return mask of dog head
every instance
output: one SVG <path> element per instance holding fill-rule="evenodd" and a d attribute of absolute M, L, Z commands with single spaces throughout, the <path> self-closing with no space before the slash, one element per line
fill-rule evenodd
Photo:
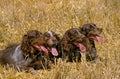
<path fill-rule="evenodd" d="M 22 50 L 24 55 L 26 56 L 27 55 L 36 54 L 36 51 L 43 51 L 47 53 L 48 52 L 46 48 L 43 46 L 46 42 L 44 39 L 44 35 L 40 32 L 36 30 L 31 30 L 27 32 L 28 33 L 24 35 L 22 39 L 22 41 L 21 50 Z"/>
<path fill-rule="evenodd" d="M 58 35 L 52 31 L 47 31 L 49 32 L 45 32 L 44 35 L 46 42 L 45 46 L 49 48 L 49 49 L 52 54 L 52 55 L 57 56 L 58 56 L 58 53 L 56 47 L 57 46 L 60 39 Z"/>
<path fill-rule="evenodd" d="M 44 34 L 46 42 L 46 45 L 50 47 L 53 47 L 57 45 L 60 38 L 59 38 L 57 34 L 56 34 L 52 31 L 47 31 L 49 32 L 45 32 Z"/>
<path fill-rule="evenodd" d="M 65 39 L 70 42 L 81 42 L 85 36 L 81 33 L 80 32 L 78 28 L 73 28 L 71 29 L 70 29 L 66 31 L 64 37 L 63 35 L 64 39 Z"/>
<path fill-rule="evenodd" d="M 85 37 L 84 34 L 80 33 L 80 29 L 78 28 L 73 28 L 68 30 L 67 30 L 64 35 L 62 41 L 63 47 L 65 50 L 69 50 L 70 52 L 70 50 L 73 46 L 74 45 L 80 48 L 80 49 L 83 53 L 86 49 L 85 46 L 81 43 L 84 37 Z"/>
<path fill-rule="evenodd" d="M 89 38 L 91 38 L 98 41 L 99 42 L 103 42 L 104 41 L 102 37 L 101 37 L 98 35 L 102 32 L 102 28 L 98 28 L 94 23 L 91 23 L 83 25 L 82 29 L 81 27 L 81 32 L 86 36 Z"/>

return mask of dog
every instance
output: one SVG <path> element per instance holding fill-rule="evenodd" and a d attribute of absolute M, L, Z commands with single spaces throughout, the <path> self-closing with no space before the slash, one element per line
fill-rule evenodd
<path fill-rule="evenodd" d="M 89 24 L 85 24 L 81 27 L 83 28 L 80 28 L 80 32 L 85 35 L 86 38 L 85 41 L 82 41 L 86 43 L 84 43 L 87 49 L 86 56 L 86 60 L 89 61 L 95 61 L 96 62 L 98 57 L 97 52 L 94 41 L 95 40 L 102 43 L 103 41 L 104 43 L 104 39 L 98 35 L 102 32 L 102 28 L 98 28 L 94 23 L 87 23 Z"/>
<path fill-rule="evenodd" d="M 46 58 L 48 58 L 43 61 L 44 62 L 48 65 L 44 65 L 43 63 L 44 69 L 50 69 L 51 68 L 51 64 L 54 63 L 55 58 L 58 58 L 59 54 L 57 49 L 57 45 L 58 45 L 60 39 L 59 35 L 52 31 L 48 31 L 44 33 L 44 37 L 46 42 L 44 45 L 45 49 L 46 47 L 48 51 L 47 54 L 43 54 L 42 56 Z M 38 70 L 42 68 L 40 64 L 42 63 L 40 62 L 41 60 L 38 56 L 38 59 L 32 64 L 36 70 Z M 48 62 L 45 62 L 46 61 Z"/>
<path fill-rule="evenodd" d="M 44 35 L 46 40 L 48 40 L 46 45 L 45 45 L 49 50 L 50 51 L 49 54 L 50 58 L 57 57 L 58 57 L 59 53 L 58 54 L 57 46 L 60 40 L 60 39 L 59 35 L 52 31 L 47 31 L 49 32 L 45 32 Z"/>
<path fill-rule="evenodd" d="M 61 56 L 62 60 L 67 60 L 65 61 L 71 62 L 75 61 L 76 63 L 76 61 L 81 62 L 81 52 L 85 52 L 86 51 L 86 47 L 81 43 L 83 40 L 85 36 L 81 33 L 80 34 L 80 29 L 78 28 L 72 28 L 68 30 L 67 30 L 63 36 L 63 37 L 60 42 L 60 47 L 58 48 L 61 48 Z"/>
<path fill-rule="evenodd" d="M 44 37 L 42 33 L 36 30 L 31 30 L 27 32 L 28 33 L 24 35 L 22 39 L 22 42 L 19 44 L 14 44 L 8 45 L 5 49 L 0 51 L 0 64 L 3 65 L 7 65 L 7 64 L 11 66 L 12 66 L 19 71 L 23 71 L 24 70 L 28 71 L 30 70 L 34 70 L 33 67 L 31 67 L 29 66 L 31 62 L 35 59 L 36 59 L 36 55 L 39 55 L 39 52 L 42 51 L 47 52 L 47 49 L 46 51 L 44 46 L 43 46 L 46 42 L 44 39 Z"/>

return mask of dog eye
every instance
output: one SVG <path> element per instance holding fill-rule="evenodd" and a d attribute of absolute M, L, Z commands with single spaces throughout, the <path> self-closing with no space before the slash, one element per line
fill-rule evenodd
<path fill-rule="evenodd" d="M 74 31 L 73 35 L 76 36 L 78 35 L 78 32 L 76 31 Z"/>
<path fill-rule="evenodd" d="M 75 37 L 76 36 L 72 35 L 70 37 L 71 39 Z"/>
<path fill-rule="evenodd" d="M 51 35 L 46 33 L 45 36 L 47 37 L 51 37 L 49 36 Z"/>
<path fill-rule="evenodd" d="M 29 41 L 31 42 L 35 40 L 35 38 L 30 38 Z"/>
<path fill-rule="evenodd" d="M 90 30 L 94 30 L 95 28 L 96 27 L 92 26 L 91 25 Z"/>
<path fill-rule="evenodd" d="M 31 39 L 35 38 L 35 36 L 30 36 L 27 38 Z"/>
<path fill-rule="evenodd" d="M 50 35 L 48 34 L 45 36 L 50 37 Z"/>

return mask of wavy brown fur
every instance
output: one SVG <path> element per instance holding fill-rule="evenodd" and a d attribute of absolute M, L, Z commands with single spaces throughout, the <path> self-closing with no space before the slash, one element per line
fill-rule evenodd
<path fill-rule="evenodd" d="M 83 42 L 87 42 L 85 44 L 87 49 L 86 56 L 86 60 L 89 61 L 95 61 L 96 62 L 98 55 L 97 56 L 97 51 L 95 45 L 94 40 L 90 38 L 93 36 L 99 35 L 102 31 L 102 28 L 98 28 L 94 23 L 87 23 L 89 24 L 84 24 L 82 28 L 79 29 L 81 29 L 81 33 L 83 33 L 86 37 L 85 41 Z"/>
<path fill-rule="evenodd" d="M 67 30 L 63 36 L 63 37 L 60 43 L 61 43 L 62 57 L 63 60 L 67 59 L 68 61 L 73 62 L 71 61 L 76 61 L 77 58 L 77 61 L 81 61 L 81 56 L 80 51 L 74 44 L 74 42 L 81 42 L 83 40 L 84 36 L 84 35 L 80 33 L 80 29 L 78 28 L 74 28 Z"/>

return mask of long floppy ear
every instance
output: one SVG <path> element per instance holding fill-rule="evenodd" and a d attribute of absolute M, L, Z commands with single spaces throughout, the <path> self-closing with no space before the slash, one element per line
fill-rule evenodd
<path fill-rule="evenodd" d="M 73 48 L 73 45 L 71 44 L 64 44 L 63 47 L 64 50 L 69 51 L 70 51 L 71 48 Z"/>
<path fill-rule="evenodd" d="M 65 41 L 70 41 L 69 32 L 68 30 L 64 35 L 63 38 Z"/>
<path fill-rule="evenodd" d="M 81 33 L 85 35 L 88 34 L 86 32 L 86 28 L 83 26 L 81 29 Z"/>
<path fill-rule="evenodd" d="M 54 35 L 59 42 L 60 40 L 60 35 L 55 33 L 54 34 Z"/>
<path fill-rule="evenodd" d="M 84 27 L 79 27 L 79 32 L 85 35 L 86 34 L 85 29 L 82 28 Z"/>
<path fill-rule="evenodd" d="M 29 40 L 27 35 L 24 35 L 22 39 L 21 49 L 23 53 L 25 56 L 29 54 L 30 50 L 29 44 Z"/>

